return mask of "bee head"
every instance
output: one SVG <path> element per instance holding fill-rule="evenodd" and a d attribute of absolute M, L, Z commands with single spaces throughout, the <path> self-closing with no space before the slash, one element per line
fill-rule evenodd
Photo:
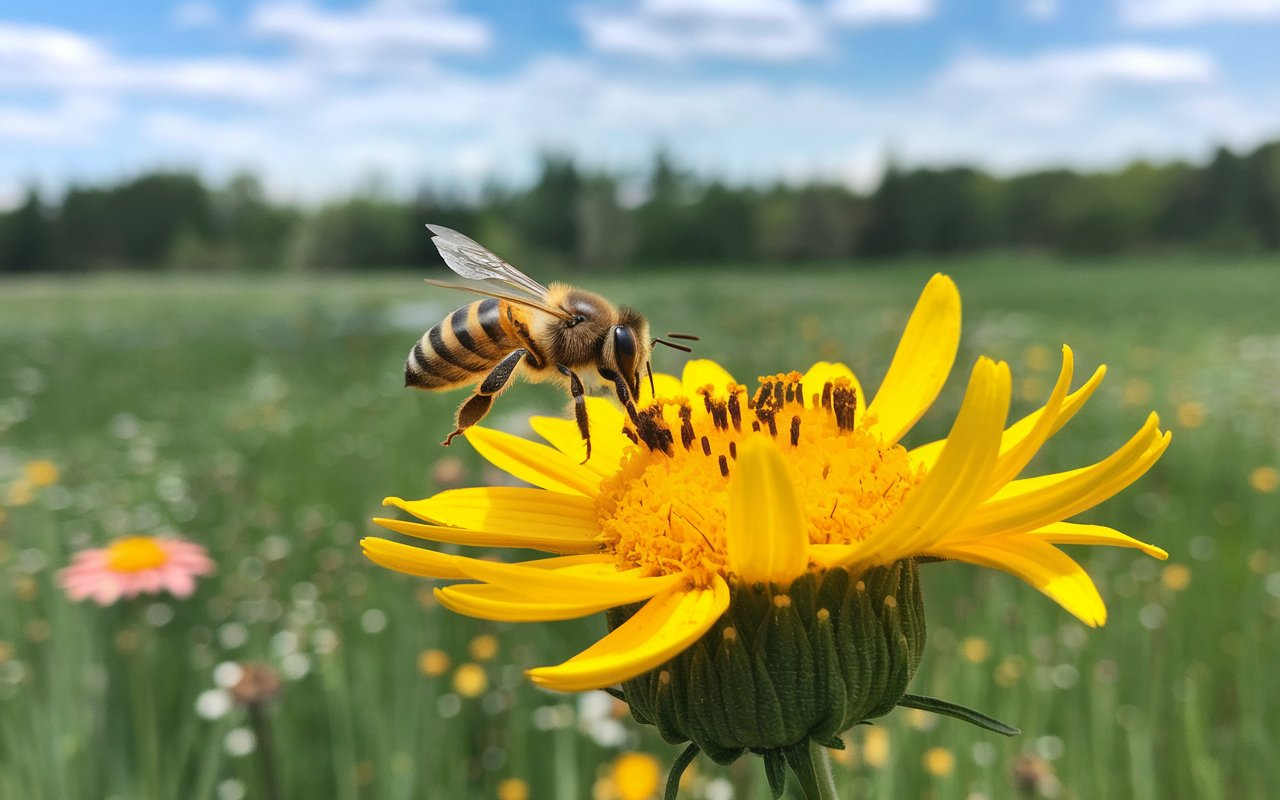
<path fill-rule="evenodd" d="M 641 371 L 649 360 L 649 332 L 647 320 L 637 312 L 622 306 L 617 322 L 603 343 L 602 364 L 614 364 L 630 390 L 633 400 L 639 396 Z"/>

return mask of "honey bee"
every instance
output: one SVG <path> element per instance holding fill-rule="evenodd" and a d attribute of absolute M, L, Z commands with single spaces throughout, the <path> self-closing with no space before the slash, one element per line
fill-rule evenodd
<path fill-rule="evenodd" d="M 590 458 L 591 446 L 585 398 L 587 387 L 611 389 L 633 420 L 637 421 L 635 401 L 639 393 L 642 368 L 652 374 L 649 362 L 652 345 L 658 343 L 689 353 L 689 347 L 649 337 L 649 324 L 643 315 L 586 290 L 558 282 L 545 287 L 465 235 L 441 226 L 428 225 L 433 241 L 447 265 L 463 278 L 496 281 L 520 294 L 427 280 L 432 285 L 472 292 L 486 297 L 461 307 L 427 331 L 413 347 L 405 364 L 405 386 L 426 390 L 444 390 L 474 383 L 474 391 L 457 409 L 454 431 L 442 443 L 447 446 L 455 437 L 482 420 L 517 373 L 534 383 L 551 379 L 567 387 L 573 399 L 575 419 Z M 670 334 L 671 338 L 697 339 L 686 334 Z"/>

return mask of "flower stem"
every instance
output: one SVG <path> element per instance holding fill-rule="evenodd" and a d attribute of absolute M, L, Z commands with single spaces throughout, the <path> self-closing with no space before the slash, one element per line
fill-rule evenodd
<path fill-rule="evenodd" d="M 806 800 L 838 800 L 833 774 L 825 748 L 812 741 L 805 741 L 786 751 L 787 762 L 800 785 Z"/>
<path fill-rule="evenodd" d="M 248 705 L 247 709 L 251 725 L 257 739 L 263 784 L 263 797 L 267 800 L 279 800 L 282 796 L 280 792 L 275 754 L 268 721 L 263 703 L 256 702 Z"/>

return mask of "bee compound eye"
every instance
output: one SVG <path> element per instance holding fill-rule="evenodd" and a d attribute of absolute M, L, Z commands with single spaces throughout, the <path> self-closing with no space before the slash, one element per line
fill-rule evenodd
<path fill-rule="evenodd" d="M 614 341 L 617 364 L 623 376 L 630 382 L 632 375 L 636 373 L 637 341 L 634 331 L 629 326 L 619 325 L 614 328 Z"/>
<path fill-rule="evenodd" d="M 614 331 L 615 344 L 619 357 L 635 357 L 637 346 L 636 338 L 633 332 L 628 326 L 615 326 Z"/>

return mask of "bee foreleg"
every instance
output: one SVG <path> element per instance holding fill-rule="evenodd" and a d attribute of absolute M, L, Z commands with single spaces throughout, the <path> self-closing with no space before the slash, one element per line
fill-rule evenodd
<path fill-rule="evenodd" d="M 570 389 L 574 404 L 575 419 L 585 445 L 586 455 L 582 463 L 588 461 L 591 456 L 591 444 L 589 424 L 585 400 L 585 389 L 578 375 L 564 365 L 556 364 L 556 368 L 570 380 Z"/>
<path fill-rule="evenodd" d="M 460 406 L 456 414 L 456 429 L 448 435 L 443 444 L 448 447 L 452 439 L 483 419 L 491 408 L 495 396 L 505 389 L 517 367 L 529 352 L 523 348 L 513 351 L 505 357 L 492 369 L 467 400 Z"/>
<path fill-rule="evenodd" d="M 613 383 L 617 397 L 627 411 L 633 423 L 638 426 L 640 424 L 637 410 L 626 383 L 620 374 L 609 369 L 598 369 L 599 374 L 605 379 Z"/>

